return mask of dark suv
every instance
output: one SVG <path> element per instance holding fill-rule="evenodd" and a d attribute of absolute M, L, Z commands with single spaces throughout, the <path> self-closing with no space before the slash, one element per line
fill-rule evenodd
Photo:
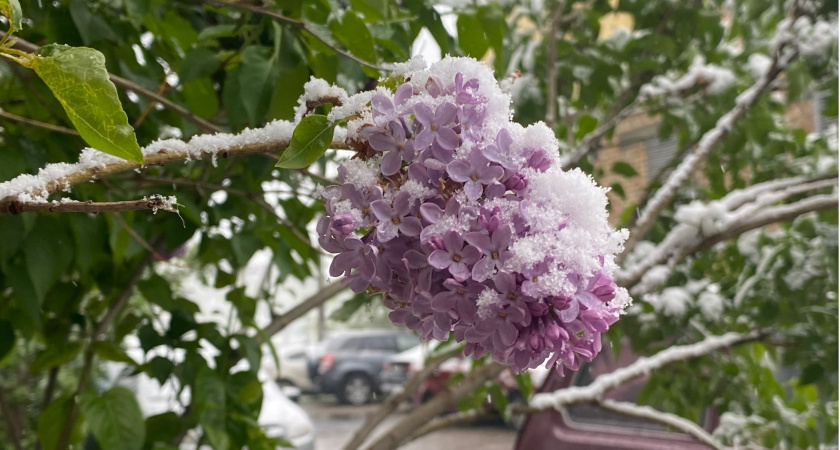
<path fill-rule="evenodd" d="M 321 351 L 310 361 L 309 374 L 315 384 L 319 386 L 322 392 L 335 394 L 342 403 L 357 405 L 366 404 L 380 389 L 380 375 L 384 361 L 388 356 L 401 352 L 418 344 L 418 338 L 411 332 L 403 330 L 359 330 L 334 333 L 326 338 Z"/>

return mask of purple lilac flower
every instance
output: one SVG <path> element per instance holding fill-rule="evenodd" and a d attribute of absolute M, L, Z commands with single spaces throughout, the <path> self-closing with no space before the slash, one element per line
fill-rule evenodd
<path fill-rule="evenodd" d="M 392 322 L 415 330 L 422 339 L 447 339 L 451 332 L 457 341 L 466 343 L 465 354 L 488 355 L 519 370 L 540 366 L 575 369 L 601 351 L 601 335 L 614 323 L 629 298 L 625 290 L 615 286 L 613 257 L 623 237 L 606 226 L 603 211 L 588 210 L 585 203 L 564 201 L 566 194 L 603 195 L 589 178 L 577 171 L 563 172 L 557 163 L 557 144 L 549 130 L 538 124 L 526 129 L 510 121 L 511 113 L 497 84 L 482 85 L 479 80 L 492 79 L 488 68 L 473 60 L 448 58 L 424 72 L 411 74 L 391 95 L 380 89 L 370 100 L 370 113 L 363 112 L 348 125 L 348 135 L 383 155 L 378 161 L 364 151 L 338 168 L 341 185 L 324 188 L 326 215 L 317 223 L 318 243 L 335 256 L 329 274 L 341 277 L 356 292 L 382 292 Z M 469 144 L 466 157 L 456 153 L 462 141 Z"/>
<path fill-rule="evenodd" d="M 447 171 L 453 180 L 459 182 L 464 183 L 464 190 L 467 195 L 468 199 L 475 201 L 482 195 L 483 191 L 482 185 L 487 185 L 500 178 L 504 173 L 504 169 L 496 165 L 490 165 L 490 161 L 485 158 L 479 150 L 473 150 L 470 154 L 467 160 L 457 160 L 453 161 L 447 165 Z"/>
<path fill-rule="evenodd" d="M 433 113 L 431 108 L 425 104 L 422 103 L 415 105 L 414 110 L 416 120 L 423 125 L 424 129 L 419 133 L 415 139 L 415 149 L 424 149 L 436 143 L 445 150 L 454 150 L 459 144 L 459 137 L 451 127 L 456 117 L 457 109 L 455 105 L 451 103 L 444 103 L 438 106 Z"/>

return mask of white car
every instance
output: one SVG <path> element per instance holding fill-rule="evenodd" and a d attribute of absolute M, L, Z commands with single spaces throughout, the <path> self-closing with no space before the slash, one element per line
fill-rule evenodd
<path fill-rule="evenodd" d="M 286 396 L 274 380 L 261 371 L 259 377 L 263 385 L 263 399 L 258 421 L 267 436 L 285 439 L 298 449 L 305 450 L 314 450 L 315 446 L 314 426 L 306 412 Z M 111 376 L 111 383 L 129 388 L 135 395 L 144 418 L 170 411 L 181 413 L 184 405 L 189 403 L 189 392 L 186 388 L 178 398 L 178 391 L 170 380 L 161 385 L 158 381 L 143 373 L 130 375 L 132 371 L 127 365 L 119 363 L 110 363 L 106 370 Z M 195 449 L 199 431 L 195 429 L 189 432 L 180 446 L 181 450 Z"/>

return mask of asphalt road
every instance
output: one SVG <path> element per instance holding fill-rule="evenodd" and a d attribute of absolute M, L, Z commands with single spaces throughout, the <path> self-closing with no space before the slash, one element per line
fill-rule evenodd
<path fill-rule="evenodd" d="M 360 407 L 341 405 L 331 396 L 303 396 L 298 403 L 310 416 L 314 424 L 316 436 L 316 450 L 339 450 L 350 440 L 353 434 L 362 424 L 367 414 L 378 408 L 380 404 L 371 404 Z M 500 422 L 488 421 L 482 423 L 450 427 L 434 432 L 409 443 L 400 448 L 406 450 L 463 450 L 467 448 L 486 450 L 509 450 L 513 448 L 516 434 L 513 430 Z M 377 432 L 384 432 L 389 426 L 394 424 L 408 413 L 407 406 L 392 414 L 379 428 Z"/>

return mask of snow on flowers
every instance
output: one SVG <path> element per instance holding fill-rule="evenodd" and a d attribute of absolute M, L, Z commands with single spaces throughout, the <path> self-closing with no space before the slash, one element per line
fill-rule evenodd
<path fill-rule="evenodd" d="M 558 164 L 558 141 L 542 122 L 525 128 L 511 121 L 510 101 L 486 66 L 469 58 L 447 58 L 425 69 L 408 62 L 402 75 L 405 82 L 392 91 L 381 87 L 361 98 L 371 100 L 348 125 L 348 135 L 358 154 L 339 167 L 339 185 L 324 190 L 327 213 L 318 223 L 319 242 L 324 249 L 336 254 L 330 268 L 331 276 L 342 276 L 354 291 L 382 292 L 393 322 L 417 331 L 424 339 L 446 340 L 452 332 L 456 341 L 467 341 L 466 354 L 490 355 L 520 370 L 541 366 L 577 369 L 581 360 L 589 361 L 601 350 L 601 337 L 630 300 L 626 291 L 613 283 L 614 255 L 621 250 L 627 232 L 613 230 L 607 223 L 605 190 L 580 170 L 562 171 Z"/>

